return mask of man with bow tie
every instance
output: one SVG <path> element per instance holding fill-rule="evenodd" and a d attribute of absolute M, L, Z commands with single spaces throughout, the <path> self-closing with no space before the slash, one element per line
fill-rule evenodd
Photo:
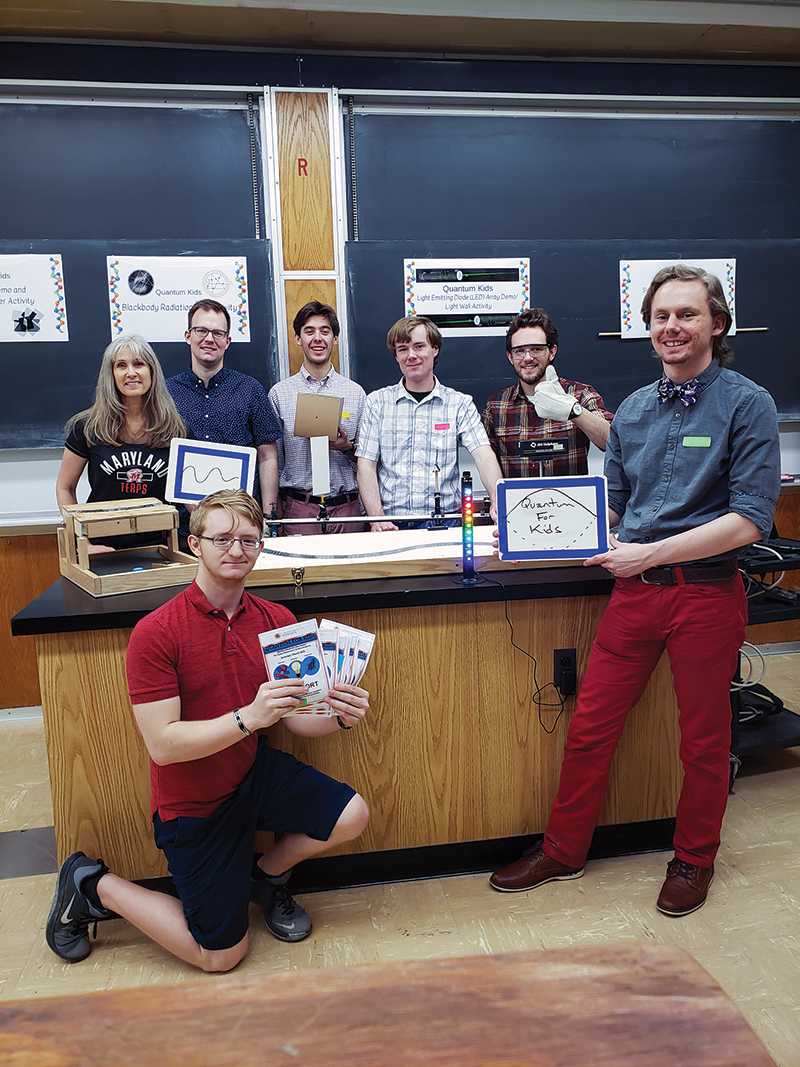
<path fill-rule="evenodd" d="M 598 629 L 569 731 L 559 785 L 542 846 L 528 850 L 519 861 L 493 874 L 489 883 L 499 891 L 524 891 L 552 881 L 580 878 L 603 801 L 611 761 L 630 710 L 641 696 L 665 648 L 669 654 L 680 717 L 683 784 L 677 810 L 674 850 L 656 906 L 664 915 L 683 916 L 704 905 L 711 882 L 729 786 L 731 708 L 729 694 L 747 619 L 747 606 L 735 552 L 770 532 L 780 484 L 780 457 L 776 406 L 765 389 L 726 367 L 732 353 L 725 340 L 732 320 L 719 280 L 702 269 L 678 263 L 658 271 L 645 296 L 641 311 L 664 374 L 661 380 L 635 392 L 623 402 L 612 421 L 605 461 L 611 522 L 610 550 L 585 561 L 585 565 L 601 565 L 615 576 L 616 586 Z"/>

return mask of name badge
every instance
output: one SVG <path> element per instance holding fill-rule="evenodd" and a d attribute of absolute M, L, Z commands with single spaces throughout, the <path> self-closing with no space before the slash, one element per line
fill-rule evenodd
<path fill-rule="evenodd" d="M 536 460 L 546 460 L 565 456 L 568 451 L 569 441 L 567 437 L 525 440 L 514 442 L 511 448 L 512 454 L 526 457 Z"/>
<path fill-rule="evenodd" d="M 682 439 L 682 447 L 696 447 L 707 448 L 711 446 L 711 437 L 699 436 L 693 437 L 687 436 Z"/>
<path fill-rule="evenodd" d="M 442 423 L 434 424 L 434 429 L 438 431 L 441 430 L 449 430 L 451 425 L 448 421 L 447 423 Z"/>

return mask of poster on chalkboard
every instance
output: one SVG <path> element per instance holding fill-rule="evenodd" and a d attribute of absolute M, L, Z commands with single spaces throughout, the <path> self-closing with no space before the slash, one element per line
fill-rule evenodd
<path fill-rule="evenodd" d="M 443 336 L 504 336 L 513 318 L 529 306 L 530 292 L 530 258 L 494 259 L 435 259 L 420 258 L 404 260 L 405 315 L 422 315 L 435 323 Z"/>
<path fill-rule="evenodd" d="M 112 339 L 124 335 L 139 334 L 152 343 L 182 340 L 187 326 L 187 312 L 200 299 L 214 299 L 227 308 L 231 320 L 231 341 L 250 342 L 250 317 L 247 276 L 247 261 L 245 257 L 177 256 L 129 256 L 107 256 L 107 269 Z"/>
<path fill-rule="evenodd" d="M 641 315 L 641 304 L 653 278 L 660 269 L 678 262 L 674 257 L 661 260 L 621 260 L 619 264 L 620 278 L 620 301 L 621 333 L 622 339 L 643 338 L 649 336 L 649 328 L 643 321 Z M 733 319 L 728 336 L 733 336 L 736 330 L 735 290 L 736 259 L 711 259 L 693 258 L 679 261 L 692 266 L 700 267 L 719 279 Z"/>
<path fill-rule="evenodd" d="M 0 342 L 69 341 L 62 255 L 53 254 L 22 254 L 0 255 Z"/>

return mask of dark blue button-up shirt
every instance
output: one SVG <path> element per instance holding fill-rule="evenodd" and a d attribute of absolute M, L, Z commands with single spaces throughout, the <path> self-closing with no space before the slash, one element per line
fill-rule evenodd
<path fill-rule="evenodd" d="M 181 415 L 198 440 L 251 447 L 274 441 L 281 436 L 281 428 L 269 403 L 267 392 L 258 380 L 224 366 L 210 379 L 207 385 L 190 369 L 167 380 L 167 386 Z M 259 476 L 255 478 L 254 495 L 260 504 Z"/>
<path fill-rule="evenodd" d="M 658 404 L 657 382 L 636 391 L 621 404 L 612 423 L 605 456 L 609 506 L 622 517 L 617 534 L 621 542 L 650 543 L 689 530 L 732 512 L 751 520 L 764 537 L 770 533 L 780 487 L 780 453 L 776 405 L 767 391 L 746 378 L 713 362 L 698 377 L 700 388 L 696 403 L 687 407 L 677 398 Z"/>

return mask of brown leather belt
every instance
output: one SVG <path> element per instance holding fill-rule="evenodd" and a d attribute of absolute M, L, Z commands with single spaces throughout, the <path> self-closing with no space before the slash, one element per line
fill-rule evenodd
<path fill-rule="evenodd" d="M 319 496 L 314 496 L 308 493 L 289 487 L 281 487 L 280 494 L 305 503 L 322 504 L 323 498 Z M 325 496 L 324 501 L 326 506 L 333 507 L 348 503 L 358 498 L 358 493 L 353 491 L 334 496 Z"/>
<path fill-rule="evenodd" d="M 672 586 L 681 584 L 678 577 L 678 571 L 686 584 L 703 584 L 727 581 L 735 576 L 738 570 L 738 563 L 736 559 L 704 563 L 697 563 L 678 565 L 669 565 L 648 569 L 639 576 L 645 584 L 668 586 Z"/>

